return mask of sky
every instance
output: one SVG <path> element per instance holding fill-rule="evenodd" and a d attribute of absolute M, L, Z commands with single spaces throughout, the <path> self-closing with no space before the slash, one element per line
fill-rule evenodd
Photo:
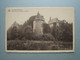
<path fill-rule="evenodd" d="M 52 19 L 57 18 L 60 20 L 65 20 L 70 23 L 72 23 L 74 20 L 74 8 L 72 7 L 8 7 L 10 8 L 6 8 L 6 28 L 7 30 L 10 26 L 11 28 L 11 26 L 15 21 L 19 24 L 22 24 L 30 18 L 31 16 L 36 15 L 37 15 L 38 11 L 42 16 L 44 16 L 45 21 L 47 24 L 51 16 Z"/>

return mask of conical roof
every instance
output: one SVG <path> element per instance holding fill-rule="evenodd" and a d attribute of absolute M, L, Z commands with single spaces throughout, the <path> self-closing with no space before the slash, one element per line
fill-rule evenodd
<path fill-rule="evenodd" d="M 35 18 L 35 20 L 44 20 L 44 18 L 41 14 L 40 16 L 40 13 L 38 12 Z"/>

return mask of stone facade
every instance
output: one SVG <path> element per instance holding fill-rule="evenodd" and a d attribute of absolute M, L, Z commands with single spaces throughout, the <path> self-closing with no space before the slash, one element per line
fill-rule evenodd
<path fill-rule="evenodd" d="M 33 22 L 33 31 L 37 36 L 42 35 L 43 35 L 43 29 L 44 17 L 39 14 L 39 11 L 36 16 L 34 21 Z"/>

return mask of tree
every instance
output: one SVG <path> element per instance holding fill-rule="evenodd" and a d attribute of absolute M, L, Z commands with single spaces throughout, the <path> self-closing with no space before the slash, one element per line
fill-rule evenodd
<path fill-rule="evenodd" d="M 7 40 L 11 40 L 11 33 L 12 27 L 10 27 L 7 31 Z"/>
<path fill-rule="evenodd" d="M 11 31 L 11 39 L 15 40 L 16 38 L 17 40 L 19 33 L 18 35 L 18 30 L 16 26 L 14 26 Z"/>
<path fill-rule="evenodd" d="M 33 22 L 36 16 L 31 16 L 27 22 L 27 25 L 30 25 L 33 29 Z"/>
<path fill-rule="evenodd" d="M 73 27 L 72 29 L 73 24 L 71 24 L 63 20 L 64 21 L 60 21 L 59 24 L 58 28 L 57 26 L 54 26 L 53 25 L 51 34 L 58 40 L 68 42 L 72 42 L 73 40 Z"/>
<path fill-rule="evenodd" d="M 28 25 L 23 29 L 23 33 L 25 38 L 30 40 L 31 39 L 32 39 L 33 32 L 32 31 L 32 27 Z"/>
<path fill-rule="evenodd" d="M 45 34 L 46 33 L 50 33 L 51 29 L 50 31 L 50 27 L 47 23 L 43 23 L 43 33 Z"/>

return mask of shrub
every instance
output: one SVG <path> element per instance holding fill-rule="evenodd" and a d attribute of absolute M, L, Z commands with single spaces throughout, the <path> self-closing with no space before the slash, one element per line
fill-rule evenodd
<path fill-rule="evenodd" d="M 42 36 L 43 40 L 48 40 L 46 41 L 50 40 L 48 41 L 52 40 L 55 40 L 55 38 L 49 33 L 50 34 L 45 34 Z"/>

